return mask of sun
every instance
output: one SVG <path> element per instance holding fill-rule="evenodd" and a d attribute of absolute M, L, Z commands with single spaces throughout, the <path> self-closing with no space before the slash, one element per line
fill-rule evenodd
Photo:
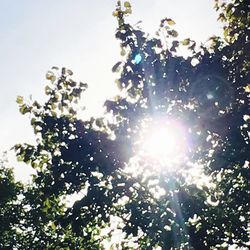
<path fill-rule="evenodd" d="M 180 140 L 179 135 L 173 130 L 175 129 L 163 128 L 159 128 L 149 132 L 149 134 L 142 146 L 143 151 L 153 157 L 170 157 L 174 156 L 180 152 L 181 150 Z"/>
<path fill-rule="evenodd" d="M 146 123 L 142 126 L 140 138 L 137 143 L 137 155 L 141 156 L 145 161 L 157 163 L 160 166 L 171 167 L 175 166 L 185 160 L 187 155 L 188 147 L 187 132 L 184 126 L 174 121 L 165 121 L 159 120 L 161 121 L 150 122 Z"/>

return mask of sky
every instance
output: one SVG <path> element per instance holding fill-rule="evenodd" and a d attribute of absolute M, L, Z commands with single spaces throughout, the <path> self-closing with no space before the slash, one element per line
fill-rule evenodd
<path fill-rule="evenodd" d="M 117 76 L 111 72 L 111 68 L 119 59 L 119 43 L 115 38 L 115 32 L 117 25 L 116 19 L 111 15 L 116 5 L 116 0 L 35 0 L 0 0 L 0 85 L 1 89 L 0 94 L 0 152 L 7 150 L 15 144 L 25 142 L 30 143 L 35 142 L 31 126 L 29 124 L 29 117 L 20 115 L 15 99 L 19 95 L 29 98 L 31 94 L 33 99 L 42 101 L 45 97 L 44 90 L 46 84 L 45 73 L 53 66 L 65 67 L 71 69 L 74 73 L 73 79 L 89 83 L 89 88 L 83 96 L 83 100 L 90 112 L 95 112 L 100 109 L 104 100 L 115 95 L 115 85 L 114 81 Z M 191 0 L 187 1 L 181 0 L 131 0 L 133 14 L 128 19 L 130 23 L 134 24 L 141 20 L 144 31 L 153 34 L 157 29 L 161 19 L 167 17 L 176 21 L 176 29 L 183 39 L 189 37 L 197 41 L 204 42 L 211 36 L 221 34 L 221 27 L 217 20 L 217 14 L 213 8 L 213 0 Z M 19 178 L 24 174 L 21 167 L 17 174 Z"/>

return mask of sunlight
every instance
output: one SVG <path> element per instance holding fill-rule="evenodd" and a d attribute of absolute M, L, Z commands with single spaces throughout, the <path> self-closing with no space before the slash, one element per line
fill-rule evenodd
<path fill-rule="evenodd" d="M 187 140 L 187 133 L 185 133 L 185 128 L 176 122 L 172 121 L 164 121 L 160 120 L 155 122 L 144 124 L 143 128 L 141 132 L 141 139 L 137 142 L 138 146 L 138 154 L 144 158 L 148 162 L 157 162 L 160 166 L 171 167 L 184 161 L 187 154 L 188 145 Z"/>
<path fill-rule="evenodd" d="M 170 156 L 168 157 L 174 156 L 179 153 L 181 149 L 181 145 L 178 143 L 179 139 L 177 134 L 173 129 L 159 128 L 159 130 L 155 129 L 157 130 L 150 131 L 150 134 L 148 138 L 147 137 L 143 146 L 143 150 L 148 154 L 149 154 L 153 157 L 161 157 Z"/>

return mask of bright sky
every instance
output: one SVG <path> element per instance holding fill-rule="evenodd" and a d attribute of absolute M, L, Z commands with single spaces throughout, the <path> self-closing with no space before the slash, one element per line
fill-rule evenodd
<path fill-rule="evenodd" d="M 15 101 L 17 95 L 28 97 L 31 93 L 34 99 L 42 100 L 44 96 L 45 74 L 52 66 L 64 66 L 73 70 L 76 80 L 80 80 L 89 84 L 89 89 L 85 94 L 88 105 L 93 111 L 109 96 L 114 94 L 114 80 L 116 76 L 112 74 L 111 68 L 119 59 L 119 44 L 115 37 L 116 21 L 112 14 L 116 4 L 116 0 L 76 0 L 72 1 L 66 0 L 10 0 L 6 1 L 0 0 L 1 5 L 0 12 L 0 74 L 1 78 L 0 107 L 1 122 L 0 127 L 0 152 L 9 148 L 16 143 L 32 141 L 32 133 L 28 117 L 20 115 Z M 213 0 L 191 0 L 187 1 L 181 0 L 131 0 L 133 14 L 129 19 L 132 24 L 142 19 L 144 30 L 152 34 L 157 29 L 161 19 L 167 17 L 174 19 L 177 24 L 176 28 L 182 38 L 189 37 L 197 41 L 205 41 L 209 37 L 215 34 L 220 34 L 220 24 L 216 21 L 217 15 L 213 7 Z"/>

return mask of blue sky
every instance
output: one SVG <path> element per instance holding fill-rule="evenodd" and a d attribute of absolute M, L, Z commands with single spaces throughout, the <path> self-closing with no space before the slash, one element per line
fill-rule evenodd
<path fill-rule="evenodd" d="M 15 101 L 18 94 L 27 97 L 32 94 L 33 98 L 40 100 L 44 99 L 45 73 L 53 66 L 64 66 L 71 69 L 76 74 L 74 79 L 89 83 L 90 88 L 86 93 L 85 103 L 94 109 L 101 104 L 104 99 L 114 94 L 114 80 L 116 76 L 111 73 L 111 68 L 119 59 L 119 43 L 115 38 L 116 20 L 112 15 L 116 2 L 115 0 L 70 0 L 0 0 L 0 74 L 1 78 L 0 107 L 0 152 L 19 142 L 32 142 L 33 139 L 28 117 L 20 115 Z M 132 0 L 133 14 L 129 19 L 132 24 L 142 19 L 144 30 L 152 34 L 157 29 L 161 19 L 165 17 L 170 17 L 176 21 L 176 26 L 181 38 L 189 37 L 198 41 L 204 41 L 212 35 L 221 33 L 220 24 L 216 21 L 217 15 L 213 7 L 213 0 L 191 0 L 187 1 L 181 0 Z"/>

